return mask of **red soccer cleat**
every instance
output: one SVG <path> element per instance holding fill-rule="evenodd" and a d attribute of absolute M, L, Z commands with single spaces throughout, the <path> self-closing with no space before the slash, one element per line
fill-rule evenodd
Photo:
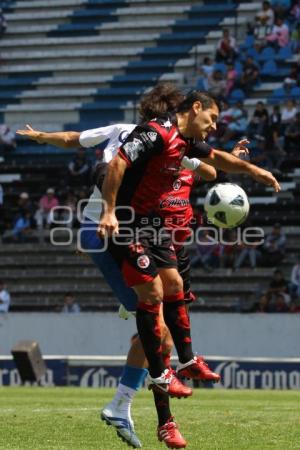
<path fill-rule="evenodd" d="M 168 448 L 176 449 L 185 448 L 187 444 L 185 440 L 182 436 L 174 420 L 174 417 L 171 417 L 168 421 L 167 423 L 160 427 L 158 427 L 157 432 L 158 440 L 161 442 L 165 442 Z"/>
<path fill-rule="evenodd" d="M 184 364 L 179 362 L 176 372 L 180 377 L 184 377 L 188 378 L 197 379 L 204 381 L 208 381 L 219 382 L 221 378 L 219 374 L 215 373 L 209 368 L 207 364 L 202 357 L 198 356 L 194 356 L 192 360 Z"/>
<path fill-rule="evenodd" d="M 172 368 L 168 368 L 162 373 L 160 377 L 152 378 L 150 375 L 148 376 L 149 382 L 148 388 L 157 391 L 155 392 L 160 392 L 167 393 L 169 396 L 178 398 L 187 397 L 192 395 L 192 389 L 189 387 L 184 385 L 177 377 Z"/>

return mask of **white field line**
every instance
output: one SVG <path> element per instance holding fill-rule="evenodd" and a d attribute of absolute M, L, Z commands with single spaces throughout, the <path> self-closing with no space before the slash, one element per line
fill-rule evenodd
<path fill-rule="evenodd" d="M 101 409 L 97 407 L 81 408 L 37 408 L 33 409 L 27 408 L 26 407 L 21 409 L 19 408 L 0 408 L 0 414 L 5 413 L 3 414 L 15 413 L 19 413 L 25 410 L 28 411 L 35 413 L 39 413 L 66 412 L 85 412 L 97 410 Z"/>

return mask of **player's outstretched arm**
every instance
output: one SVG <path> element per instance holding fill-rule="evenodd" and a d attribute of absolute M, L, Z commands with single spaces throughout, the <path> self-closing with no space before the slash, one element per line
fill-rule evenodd
<path fill-rule="evenodd" d="M 278 182 L 271 172 L 267 171 L 246 161 L 242 160 L 231 154 L 224 151 L 214 149 L 207 158 L 201 158 L 206 162 L 213 165 L 216 168 L 224 171 L 230 173 L 241 173 L 246 174 L 250 176 L 257 181 L 266 185 L 272 186 L 275 192 L 279 192 L 281 188 Z"/>
<path fill-rule="evenodd" d="M 26 137 L 40 144 L 49 144 L 54 146 L 60 148 L 64 149 L 77 148 L 81 146 L 79 141 L 80 133 L 72 131 L 60 132 L 52 132 L 54 133 L 43 132 L 38 130 L 34 130 L 31 126 L 27 124 L 26 129 L 22 130 L 17 130 L 16 134 Z"/>
<path fill-rule="evenodd" d="M 98 227 L 98 234 L 100 237 L 111 236 L 114 234 L 118 234 L 118 222 L 115 214 L 115 210 L 117 195 L 124 176 L 125 171 L 128 165 L 126 161 L 117 154 L 111 161 L 108 165 L 106 174 L 103 182 L 102 189 L 102 197 L 104 201 L 104 207 L 100 219 Z"/>

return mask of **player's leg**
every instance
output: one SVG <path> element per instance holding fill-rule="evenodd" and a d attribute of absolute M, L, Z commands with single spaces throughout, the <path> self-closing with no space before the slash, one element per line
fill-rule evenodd
<path fill-rule="evenodd" d="M 165 443 L 169 448 L 186 448 L 187 443 L 181 434 L 170 410 L 170 398 L 168 394 L 153 390 L 154 399 L 158 417 L 157 436 L 160 441 Z M 162 354 L 165 366 L 168 368 L 170 367 L 170 361 L 173 345 L 173 341 L 169 330 L 165 324 L 163 317 L 163 312 L 161 307 L 161 315 L 162 345 Z"/>
<path fill-rule="evenodd" d="M 149 387 L 179 398 L 188 396 L 192 394 L 192 390 L 180 382 L 175 376 L 171 369 L 166 368 L 162 357 L 161 332 L 159 324 L 159 315 L 161 300 L 163 296 L 163 289 L 161 280 L 159 275 L 146 275 L 153 280 L 142 283 L 142 276 L 139 283 L 133 286 L 138 296 L 139 301 L 138 303 L 136 317 L 138 331 L 149 365 L 149 378 L 150 382 Z M 148 270 L 153 270 L 153 260 L 151 263 L 152 267 Z M 150 261 L 151 256 L 147 255 Z"/>
<path fill-rule="evenodd" d="M 143 384 L 147 372 L 146 368 L 148 365 L 140 339 L 138 338 L 133 342 L 128 354 L 127 361 L 115 395 L 111 402 L 102 410 L 101 415 L 102 419 L 116 428 L 119 435 L 128 443 L 135 448 L 139 448 L 141 444 L 134 431 L 134 427 L 131 415 L 131 405 L 134 397 L 138 390 Z M 106 280 L 121 303 L 131 311 L 135 311 L 137 303 L 137 297 L 133 290 L 126 286 L 119 268 L 109 253 L 103 251 L 103 244 L 96 234 L 96 225 L 88 220 L 81 231 L 81 248 L 89 254 L 95 264 L 104 275 Z M 171 421 L 172 415 L 169 408 L 169 398 L 164 394 L 157 393 L 154 398 L 158 416 L 159 427 Z M 173 343 L 168 330 L 163 322 L 162 308 L 160 314 L 163 356 L 168 368 Z M 168 432 L 169 439 L 177 439 L 177 445 L 185 442 L 182 437 L 178 436 L 178 431 L 174 433 Z"/>
<path fill-rule="evenodd" d="M 180 376 L 184 376 L 188 378 L 193 378 L 200 379 L 203 381 L 209 381 L 218 382 L 220 379 L 220 375 L 211 371 L 207 364 L 202 356 L 194 356 L 194 358 L 185 364 L 179 363 L 177 368 L 177 372 Z M 178 269 L 183 281 L 183 286 L 186 309 L 187 314 L 189 314 L 188 309 L 188 305 L 195 300 L 195 296 L 191 293 L 190 272 L 190 259 L 185 245 L 176 248 L 176 253 Z"/>
<path fill-rule="evenodd" d="M 131 365 L 129 361 L 125 366 L 116 393 L 113 399 L 101 412 L 101 418 L 106 421 L 109 425 L 113 425 L 117 430 L 118 435 L 125 440 L 130 445 L 136 448 L 141 447 L 141 443 L 135 433 L 134 426 L 131 416 L 131 406 L 134 396 L 138 390 L 143 384 L 148 372 L 144 367 L 144 355 L 141 355 L 139 363 Z M 123 279 L 122 273 L 112 257 L 107 250 L 103 251 L 103 242 L 98 237 L 96 233 L 97 226 L 94 222 L 87 220 L 83 225 L 80 231 L 80 248 L 90 256 L 96 266 L 102 273 L 105 279 L 118 299 L 128 311 L 136 311 L 137 297 L 133 290 L 127 287 Z"/>
<path fill-rule="evenodd" d="M 190 325 L 189 316 L 186 310 L 185 305 L 183 285 L 183 281 L 176 268 L 167 268 L 163 269 L 159 269 L 159 273 L 164 287 L 163 308 L 164 317 L 166 324 L 170 330 L 178 355 L 180 362 L 185 363 L 193 359 L 194 355 L 192 349 L 192 345 Z"/>

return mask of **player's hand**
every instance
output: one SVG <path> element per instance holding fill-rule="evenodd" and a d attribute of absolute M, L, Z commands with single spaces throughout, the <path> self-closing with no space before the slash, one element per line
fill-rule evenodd
<path fill-rule="evenodd" d="M 40 134 L 41 136 L 41 132 L 37 130 L 34 130 L 28 123 L 26 126 L 26 129 L 21 130 L 17 130 L 16 133 L 17 134 L 21 136 L 24 136 L 41 144 L 42 142 L 43 144 Z"/>
<path fill-rule="evenodd" d="M 248 151 L 247 144 L 251 143 L 247 139 L 243 139 L 239 141 L 238 142 L 234 147 L 231 153 L 233 155 L 239 158 L 249 154 L 249 149 Z"/>
<path fill-rule="evenodd" d="M 105 212 L 100 219 L 100 220 L 97 231 L 98 236 L 102 238 L 107 237 L 105 236 L 110 237 L 114 234 L 118 234 L 119 232 L 119 228 L 118 221 L 114 213 Z"/>
<path fill-rule="evenodd" d="M 271 172 L 267 171 L 256 166 L 255 167 L 253 171 L 252 169 L 252 176 L 255 180 L 268 186 L 272 186 L 275 191 L 275 192 L 279 192 L 281 190 L 281 186 Z"/>

